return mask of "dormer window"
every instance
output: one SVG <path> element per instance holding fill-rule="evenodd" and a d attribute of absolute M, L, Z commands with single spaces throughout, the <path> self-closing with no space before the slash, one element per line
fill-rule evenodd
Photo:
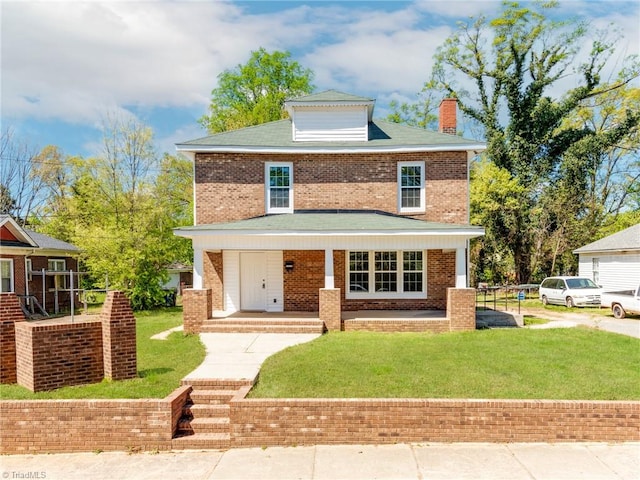
<path fill-rule="evenodd" d="M 265 168 L 266 213 L 293 213 L 293 166 L 292 162 L 278 163 L 267 162 Z"/>

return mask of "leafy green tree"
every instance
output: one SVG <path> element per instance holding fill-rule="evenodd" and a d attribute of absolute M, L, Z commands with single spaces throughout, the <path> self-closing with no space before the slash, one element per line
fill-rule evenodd
<path fill-rule="evenodd" d="M 570 125 L 565 122 L 589 100 L 623 87 L 638 76 L 638 63 L 633 59 L 627 59 L 618 81 L 608 84 L 602 81 L 603 70 L 615 51 L 616 41 L 608 39 L 609 32 L 596 32 L 588 58 L 582 62 L 579 53 L 591 32 L 588 25 L 572 22 L 556 22 L 549 17 L 558 2 L 537 2 L 526 8 L 515 2 L 505 2 L 499 17 L 490 20 L 482 16 L 460 24 L 459 30 L 447 39 L 438 50 L 430 86 L 458 99 L 461 111 L 483 127 L 488 148 L 487 154 L 493 163 L 509 173 L 526 191 L 519 199 L 519 209 L 510 212 L 509 224 L 516 226 L 514 233 L 503 240 L 503 245 L 513 257 L 516 283 L 532 281 L 536 237 L 541 231 L 537 207 L 541 198 L 546 194 L 550 198 L 559 187 L 564 191 L 558 201 L 564 201 L 564 216 L 583 216 L 582 202 L 576 206 L 568 200 L 583 197 L 588 187 L 585 177 L 590 170 L 590 156 L 583 154 L 596 144 L 599 152 L 607 151 L 636 132 L 640 121 L 640 111 L 623 109 L 616 122 L 599 131 L 587 125 Z M 577 85 L 555 99 L 550 91 L 570 74 Z M 503 220 L 489 218 L 484 225 L 489 235 L 499 238 Z M 557 223 L 548 222 L 549 234 L 560 228 Z"/>
<path fill-rule="evenodd" d="M 146 309 L 164 304 L 165 293 L 161 287 L 166 275 L 166 267 L 173 262 L 189 263 L 192 256 L 190 243 L 173 235 L 173 227 L 192 224 L 192 165 L 190 161 L 167 155 L 159 160 L 153 148 L 153 132 L 147 127 L 136 122 L 111 119 L 105 129 L 103 154 L 93 158 L 66 157 L 54 147 L 46 149 L 48 161 L 43 163 L 37 174 L 47 178 L 46 182 L 50 191 L 40 230 L 72 242 L 82 250 L 83 270 L 89 273 L 87 280 L 94 286 L 125 290 L 134 309 Z"/>
<path fill-rule="evenodd" d="M 237 65 L 233 70 L 226 70 L 218 76 L 218 87 L 211 92 L 211 101 L 208 114 L 200 118 L 200 122 L 211 134 L 286 118 L 286 113 L 283 109 L 284 101 L 288 98 L 311 93 L 315 87 L 311 84 L 314 74 L 310 69 L 303 68 L 297 61 L 293 61 L 289 52 L 276 51 L 269 53 L 263 48 L 252 52 L 249 61 L 243 65 Z"/>

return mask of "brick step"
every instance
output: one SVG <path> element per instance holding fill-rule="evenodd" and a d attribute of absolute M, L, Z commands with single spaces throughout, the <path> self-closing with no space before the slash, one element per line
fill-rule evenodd
<path fill-rule="evenodd" d="M 229 433 L 229 429 L 230 421 L 228 417 L 226 418 L 205 417 L 201 418 L 197 417 L 190 421 L 191 430 L 196 434 L 205 433 Z"/>
<path fill-rule="evenodd" d="M 279 325 L 267 324 L 250 324 L 240 323 L 228 324 L 204 323 L 200 329 L 200 333 L 290 333 L 313 334 L 322 334 L 324 331 L 324 324 L 304 325 L 291 325 L 283 324 Z"/>
<path fill-rule="evenodd" d="M 184 411 L 185 415 L 190 415 L 197 418 L 206 417 L 215 417 L 220 418 L 229 417 L 230 408 L 229 405 L 223 404 L 193 404 L 193 405 L 185 407 Z"/>
<path fill-rule="evenodd" d="M 304 326 L 316 326 L 324 324 L 319 318 L 254 318 L 246 317 L 248 318 L 236 317 L 228 317 L 226 318 L 216 318 L 208 319 L 203 322 L 204 325 L 211 324 L 230 324 L 237 325 L 235 324 L 258 325 L 291 325 L 295 326 L 299 325 Z"/>
<path fill-rule="evenodd" d="M 198 449 L 227 449 L 230 445 L 230 433 L 195 433 L 197 434 L 179 436 L 172 439 L 172 449 L 175 450 Z"/>
<path fill-rule="evenodd" d="M 174 438 L 180 436 L 189 435 L 193 435 L 194 431 L 191 425 L 192 417 L 187 415 L 183 415 L 178 422 L 177 430 Z"/>
<path fill-rule="evenodd" d="M 181 381 L 181 386 L 188 385 L 192 386 L 193 390 L 237 390 L 245 386 L 250 386 L 253 384 L 251 380 L 243 379 L 234 380 L 232 379 L 188 379 L 188 378 Z"/>
<path fill-rule="evenodd" d="M 226 404 L 237 394 L 237 390 L 212 390 L 198 389 L 191 392 L 190 396 L 194 404 Z"/>

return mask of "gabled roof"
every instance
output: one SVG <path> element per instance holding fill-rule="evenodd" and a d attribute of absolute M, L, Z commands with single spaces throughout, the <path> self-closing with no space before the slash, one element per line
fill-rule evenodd
<path fill-rule="evenodd" d="M 30 249 L 37 249 L 55 252 L 74 254 L 81 252 L 77 247 L 71 244 L 20 226 L 10 215 L 2 214 L 0 217 L 0 228 L 5 228 L 11 233 L 13 238 L 9 239 L 4 238 L 0 240 L 0 244 L 3 248 Z"/>
<path fill-rule="evenodd" d="M 626 229 L 613 234 L 574 250 L 576 254 L 585 253 L 607 252 L 626 251 L 640 251 L 640 223 Z"/>
<path fill-rule="evenodd" d="M 327 234 L 331 235 L 342 234 L 348 235 L 379 234 L 449 235 L 463 235 L 473 237 L 483 235 L 484 229 L 476 226 L 422 221 L 413 218 L 376 211 L 318 210 L 306 211 L 302 210 L 291 214 L 274 214 L 223 223 L 205 224 L 180 228 L 175 230 L 178 235 L 189 237 L 201 233 L 234 234 L 258 234 L 265 233 L 276 234 L 305 233 L 314 235 Z"/>
<path fill-rule="evenodd" d="M 291 119 L 286 119 L 231 131 L 224 132 L 177 144 L 177 150 L 184 152 L 214 152 L 218 151 L 294 153 L 299 152 L 351 152 L 355 153 L 369 151 L 382 152 L 421 151 L 483 151 L 486 147 L 484 143 L 461 137 L 395 123 L 377 120 L 369 122 L 369 138 L 367 142 L 356 141 L 344 142 L 295 142 L 292 138 Z"/>

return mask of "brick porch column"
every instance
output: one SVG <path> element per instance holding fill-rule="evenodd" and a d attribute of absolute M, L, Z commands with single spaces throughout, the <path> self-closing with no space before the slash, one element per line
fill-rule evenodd
<path fill-rule="evenodd" d="M 341 310 L 341 293 L 340 289 L 334 288 L 321 288 L 319 291 L 319 314 L 320 320 L 324 322 L 326 329 L 330 331 L 338 331 L 342 330 Z"/>
<path fill-rule="evenodd" d="M 454 331 L 475 330 L 476 326 L 476 311 L 475 307 L 476 295 L 476 290 L 472 288 L 447 288 L 447 314 L 450 324 L 450 330 Z"/>
<path fill-rule="evenodd" d="M 15 323 L 25 321 L 25 318 L 21 308 L 19 300 L 15 293 L 2 293 L 0 296 L 0 383 L 5 384 L 12 384 L 17 382 L 17 369 L 16 346 Z"/>
<path fill-rule="evenodd" d="M 136 321 L 129 302 L 124 293 L 117 291 L 110 291 L 107 296 L 101 312 L 103 346 L 104 374 L 105 378 L 116 380 L 128 379 L 137 377 L 136 330 Z"/>
<path fill-rule="evenodd" d="M 183 314 L 184 334 L 200 333 L 201 327 L 204 321 L 212 317 L 212 289 L 185 289 L 183 292 Z"/>

